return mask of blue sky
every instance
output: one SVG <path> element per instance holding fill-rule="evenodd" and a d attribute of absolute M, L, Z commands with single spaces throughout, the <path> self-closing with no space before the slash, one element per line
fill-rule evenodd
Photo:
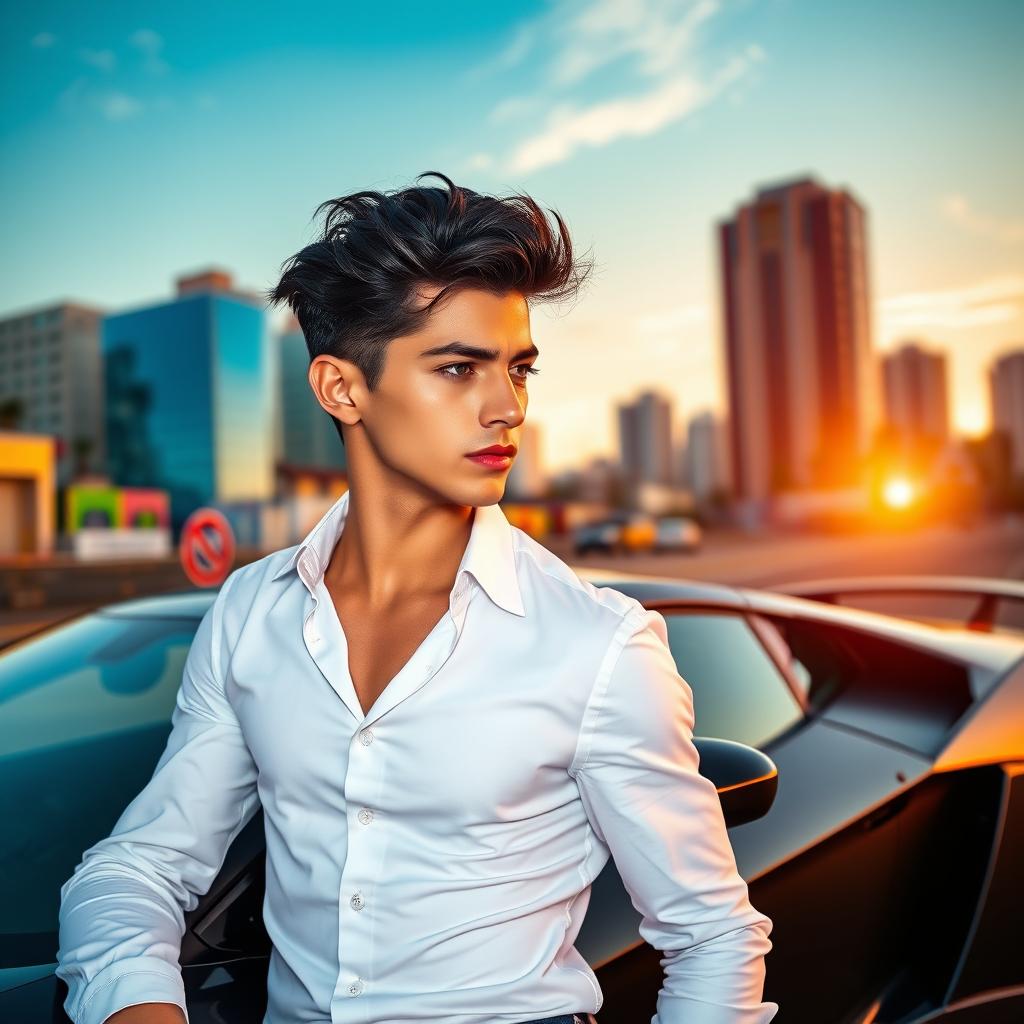
<path fill-rule="evenodd" d="M 985 369 L 995 354 L 1024 345 L 1024 70 L 1024 3 L 822 3 L 818 0 L 459 3 L 199 5 L 184 0 L 175 4 L 44 5 L 1 14 L 0 191 L 6 239 L 0 313 L 69 298 L 113 309 L 169 295 L 176 274 L 213 264 L 230 269 L 243 287 L 267 287 L 284 259 L 313 236 L 313 208 L 326 198 L 362 188 L 396 188 L 432 168 L 486 193 L 525 190 L 566 217 L 580 249 L 592 249 L 599 270 L 575 306 L 535 307 L 533 334 L 541 351 L 529 417 L 543 427 L 547 462 L 554 469 L 615 449 L 613 403 L 652 383 L 675 398 L 678 428 L 697 410 L 722 407 L 723 385 L 713 224 L 761 186 L 805 174 L 851 190 L 868 207 L 875 346 L 884 350 L 905 337 L 924 338 L 951 353 L 956 423 L 969 431 L 987 425 Z"/>

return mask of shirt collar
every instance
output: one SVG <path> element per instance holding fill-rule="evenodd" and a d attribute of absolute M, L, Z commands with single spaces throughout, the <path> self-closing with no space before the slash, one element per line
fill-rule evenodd
<path fill-rule="evenodd" d="M 454 581 L 457 587 L 464 572 L 470 574 L 497 605 L 516 615 L 525 615 L 517 574 L 513 529 L 500 506 L 496 504 L 475 507 L 469 540 Z M 348 511 L 350 491 L 346 491 L 325 513 L 272 578 L 277 579 L 295 569 L 311 592 L 322 577 L 344 526 Z"/>

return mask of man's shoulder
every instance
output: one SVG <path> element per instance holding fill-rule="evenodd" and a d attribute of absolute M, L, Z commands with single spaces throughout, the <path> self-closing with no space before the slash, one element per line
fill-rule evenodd
<path fill-rule="evenodd" d="M 569 564 L 522 529 L 513 526 L 518 570 L 528 576 L 532 591 L 542 599 L 549 595 L 561 601 L 568 598 L 594 619 L 613 626 L 627 615 L 643 608 L 640 601 L 609 586 L 597 586 L 577 573 Z"/>
<path fill-rule="evenodd" d="M 221 586 L 225 601 L 234 604 L 239 602 L 250 603 L 257 592 L 276 577 L 281 569 L 291 560 L 300 544 L 296 544 L 273 551 L 233 569 Z"/>

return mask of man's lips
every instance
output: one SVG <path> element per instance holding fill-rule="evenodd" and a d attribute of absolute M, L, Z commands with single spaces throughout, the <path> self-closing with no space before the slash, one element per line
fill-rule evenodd
<path fill-rule="evenodd" d="M 514 445 L 509 445 L 495 444 L 478 450 L 470 454 L 471 456 L 490 455 L 490 454 L 501 455 L 514 456 L 517 450 Z"/>
<path fill-rule="evenodd" d="M 504 469 L 510 465 L 516 450 L 514 446 L 508 446 L 496 445 L 468 455 L 467 458 L 487 468 Z"/>

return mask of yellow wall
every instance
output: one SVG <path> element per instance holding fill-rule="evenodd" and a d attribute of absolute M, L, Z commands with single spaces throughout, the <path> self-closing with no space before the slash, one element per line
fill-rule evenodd
<path fill-rule="evenodd" d="M 55 440 L 53 436 L 0 430 L 0 515 L 9 516 L 12 510 L 2 506 L 12 500 L 15 485 L 28 481 L 33 491 L 29 523 L 23 523 L 0 537 L 0 557 L 28 553 L 50 555 L 54 549 L 56 526 L 55 522 L 56 456 Z"/>

